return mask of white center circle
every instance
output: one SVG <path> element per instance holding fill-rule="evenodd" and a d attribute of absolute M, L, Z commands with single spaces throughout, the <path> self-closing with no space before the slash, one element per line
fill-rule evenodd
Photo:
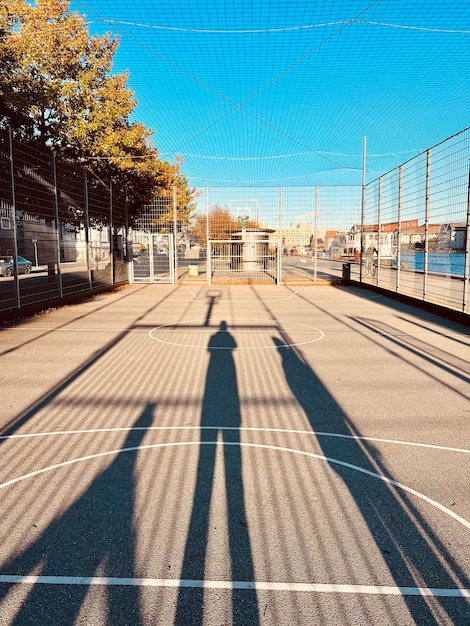
<path fill-rule="evenodd" d="M 277 320 L 263 320 L 246 318 L 231 322 L 223 320 L 212 320 L 208 322 L 201 322 L 201 320 L 191 320 L 178 323 L 169 323 L 154 328 L 149 331 L 149 337 L 156 342 L 174 346 L 195 348 L 223 350 L 278 349 L 314 343 L 324 339 L 324 333 L 319 329 L 310 325 L 294 322 L 285 322 Z M 218 334 L 222 338 L 216 345 L 211 339 Z"/>

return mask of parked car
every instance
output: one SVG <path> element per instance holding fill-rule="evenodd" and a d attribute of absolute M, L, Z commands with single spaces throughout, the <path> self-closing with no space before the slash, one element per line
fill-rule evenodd
<path fill-rule="evenodd" d="M 14 259 L 10 256 L 5 257 L 0 257 L 0 276 L 4 276 L 8 277 L 14 275 Z M 21 256 L 17 256 L 17 266 L 19 274 L 29 274 L 32 269 L 32 262 L 28 260 Z"/>

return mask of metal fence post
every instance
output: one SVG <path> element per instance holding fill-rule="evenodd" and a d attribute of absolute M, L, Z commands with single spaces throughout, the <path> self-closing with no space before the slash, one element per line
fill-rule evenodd
<path fill-rule="evenodd" d="M 110 179 L 109 189 L 110 203 L 109 229 L 109 236 L 110 258 L 111 282 L 112 286 L 115 282 L 114 261 L 114 239 L 113 216 L 113 181 L 114 180 Z"/>
<path fill-rule="evenodd" d="M 366 195 L 366 138 L 364 135 L 363 142 L 362 174 L 362 182 L 361 205 L 361 228 L 360 251 L 360 261 L 359 278 L 359 282 L 362 282 L 363 268 L 363 263 L 364 247 L 365 231 L 364 233 L 365 225 L 365 217 Z"/>
<path fill-rule="evenodd" d="M 16 216 L 16 201 L 15 184 L 14 173 L 13 150 L 13 144 L 12 129 L 9 127 L 9 150 L 10 172 L 11 200 L 12 222 L 13 226 L 14 254 L 14 259 L 17 260 L 18 254 L 17 227 Z M 19 279 L 18 271 L 16 271 L 14 276 L 15 284 L 16 305 L 19 309 L 21 305 Z M 17 268 L 17 264 L 15 260 L 15 265 Z"/>
<path fill-rule="evenodd" d="M 469 288 L 470 276 L 470 158 L 469 161 L 468 187 L 467 196 L 467 204 L 466 227 L 466 242 L 465 251 L 464 274 L 463 305 L 463 312 L 466 313 L 468 309 Z"/>
<path fill-rule="evenodd" d="M 397 223 L 397 266 L 396 289 L 397 294 L 400 288 L 401 256 L 401 232 L 402 210 L 402 185 L 403 165 L 399 165 L 398 192 L 398 200 Z"/>
<path fill-rule="evenodd" d="M 90 291 L 92 288 L 91 264 L 90 259 L 90 234 L 89 209 L 88 186 L 87 171 L 85 167 L 83 170 L 84 200 L 85 218 L 85 231 L 86 253 L 86 258 L 88 270 L 89 281 Z"/>
<path fill-rule="evenodd" d="M 178 277 L 178 258 L 176 238 L 177 234 L 177 192 L 176 185 L 173 185 L 173 261 L 174 275 Z"/>
<path fill-rule="evenodd" d="M 206 187 L 206 247 L 207 249 L 207 244 L 210 238 L 210 234 L 209 215 L 209 189 L 210 188 Z"/>
<path fill-rule="evenodd" d="M 211 247 L 211 241 L 209 238 L 207 241 L 207 257 L 206 261 L 207 267 L 207 275 L 208 285 L 211 286 L 212 284 L 212 265 L 211 258 L 212 254 Z"/>
<path fill-rule="evenodd" d="M 424 248 L 424 265 L 423 269 L 424 273 L 423 286 L 423 300 L 426 301 L 428 294 L 429 257 L 429 222 L 430 200 L 430 196 L 431 152 L 429 148 L 426 155 L 426 176 L 425 199 L 425 215 Z"/>
<path fill-rule="evenodd" d="M 63 289 L 61 272 L 60 265 L 60 242 L 59 221 L 58 198 L 56 164 L 56 155 L 53 150 L 51 153 L 51 164 L 52 186 L 53 196 L 54 212 L 54 216 L 56 224 L 56 241 L 57 251 L 56 255 L 57 265 L 57 273 L 59 284 L 59 289 L 60 297 L 63 298 Z"/>
<path fill-rule="evenodd" d="M 130 243 L 129 239 L 130 237 L 129 226 L 128 203 L 127 190 L 127 186 L 128 185 L 124 184 L 124 238 L 126 247 L 125 252 L 125 259 L 128 264 L 131 261 L 130 256 Z"/>
<path fill-rule="evenodd" d="M 378 228 L 377 237 L 377 257 L 376 280 L 376 284 L 378 287 L 380 280 L 380 264 L 381 242 L 382 220 L 382 177 L 380 177 L 378 181 L 378 195 L 377 218 L 377 230 Z"/>
<path fill-rule="evenodd" d="M 313 244 L 313 282 L 317 283 L 318 265 L 317 261 L 318 253 L 318 217 L 319 195 L 319 191 L 318 187 L 315 187 L 315 212 L 313 215 L 313 225 L 314 223 L 313 231 L 313 235 L 314 239 Z"/>

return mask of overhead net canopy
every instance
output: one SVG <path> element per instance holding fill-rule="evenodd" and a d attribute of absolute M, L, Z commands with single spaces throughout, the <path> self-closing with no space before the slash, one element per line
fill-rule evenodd
<path fill-rule="evenodd" d="M 468 126 L 468 101 L 470 54 L 470 14 L 467 1 L 439 0 L 400 2 L 384 0 L 335 0 L 313 1 L 232 0 L 225 2 L 182 0 L 129 0 L 72 1 L 71 8 L 87 15 L 91 33 L 110 31 L 121 38 L 113 71 L 130 71 L 129 83 L 139 101 L 133 116 L 154 131 L 154 142 L 163 158 L 182 163 L 182 171 L 193 186 L 236 185 L 360 185 L 363 167 L 363 137 L 367 137 L 367 178 L 371 180 L 423 150 Z"/>

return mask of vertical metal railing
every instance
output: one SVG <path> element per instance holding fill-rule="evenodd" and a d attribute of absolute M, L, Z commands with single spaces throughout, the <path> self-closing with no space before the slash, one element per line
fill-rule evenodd
<path fill-rule="evenodd" d="M 252 187 L 234 192 L 229 188 L 206 188 L 199 207 L 200 216 L 205 217 L 205 237 L 201 220 L 200 256 L 189 256 L 178 262 L 178 251 L 191 233 L 191 224 L 182 228 L 175 188 L 160 199 L 162 212 L 173 217 L 149 232 L 173 233 L 175 239 L 172 254 L 176 275 L 194 259 L 200 259 L 199 269 L 207 262 L 208 281 L 217 263 L 217 257 L 211 260 L 210 239 L 227 239 L 242 224 L 211 223 L 214 207 L 232 207 L 233 198 L 247 197 L 234 207 L 234 218 L 240 218 L 242 209 L 250 210 L 250 203 L 256 202 L 256 216 L 252 205 L 250 221 L 273 230 L 270 246 L 273 250 L 280 238 L 278 279 L 294 280 L 301 272 L 315 283 L 318 269 L 323 270 L 323 261 L 318 264 L 319 254 L 328 260 L 333 234 L 346 233 L 350 248 L 348 254 L 354 259 L 354 249 L 360 246 L 362 255 L 376 243 L 379 260 L 374 277 L 362 273 L 363 265 L 353 266 L 353 279 L 465 312 L 469 311 L 470 234 L 470 128 L 447 139 L 373 181 L 347 190 L 337 187 Z M 4 169 L 2 184 L 2 216 L 11 215 L 12 231 L 0 233 L 2 251 L 37 259 L 32 278 L 38 278 L 39 267 L 53 261 L 57 263 L 57 274 L 38 295 L 42 298 L 57 297 L 121 280 L 123 275 L 121 251 L 129 229 L 126 195 L 122 209 L 118 184 L 99 181 L 85 168 L 61 161 L 60 157 L 43 148 L 23 145 L 11 132 L 0 131 Z M 23 306 L 26 298 L 31 302 L 36 282 L 16 274 L 3 281 L 3 309 Z M 309 255 L 297 261 L 291 252 L 296 236 L 300 246 L 310 246 Z M 92 269 L 92 246 L 98 249 L 102 257 Z M 410 237 L 409 228 L 412 221 L 419 222 L 415 241 Z M 436 271 L 436 260 L 446 267 Z M 356 217 L 360 206 L 360 226 Z M 286 247 L 285 260 L 280 259 Z M 320 252 L 317 244 L 323 240 Z M 392 248 L 393 263 L 389 253 Z"/>
<path fill-rule="evenodd" d="M 396 292 L 400 291 L 401 260 L 401 233 L 402 211 L 402 199 L 403 189 L 402 185 L 403 179 L 403 165 L 400 165 L 399 169 L 398 184 L 398 192 L 397 215 L 397 231 L 396 235 L 397 239 L 397 263 L 396 284 L 395 288 Z"/>
<path fill-rule="evenodd" d="M 127 200 L 116 183 L 111 183 L 110 188 L 87 175 L 86 167 L 63 160 L 53 151 L 43 146 L 23 143 L 15 135 L 13 130 L 0 130 L 0 157 L 2 161 L 0 204 L 0 254 L 15 259 L 10 276 L 0 277 L 0 312 L 23 307 L 100 287 L 105 284 L 126 281 L 124 250 L 128 227 Z M 101 247 L 102 261 L 98 279 L 94 280 L 91 270 L 91 231 Z M 24 277 L 20 261 L 21 256 L 31 263 Z M 93 209 L 93 220 L 90 215 L 90 201 Z M 119 275 L 115 270 L 118 255 Z"/>
<path fill-rule="evenodd" d="M 462 309 L 464 313 L 468 313 L 468 309 L 470 273 L 470 158 L 469 160 L 467 195 L 466 227 L 466 243 L 465 247 L 464 270 L 464 283 L 463 298 Z"/>
<path fill-rule="evenodd" d="M 381 240 L 382 226 L 382 179 L 380 176 L 378 183 L 377 211 L 378 234 L 377 249 L 377 264 L 375 280 L 377 286 L 380 281 L 381 266 L 381 262 L 380 260 L 381 256 L 382 238 Z"/>
<path fill-rule="evenodd" d="M 18 239 L 16 217 L 16 203 L 15 180 L 13 145 L 12 131 L 9 128 L 8 139 L 9 151 L 10 173 L 11 197 L 11 207 L 14 244 L 14 258 L 16 259 L 18 255 Z M 16 305 L 19 309 L 21 305 L 20 289 L 18 272 L 15 272 L 15 289 Z"/>
<path fill-rule="evenodd" d="M 424 247 L 423 251 L 424 257 L 423 272 L 424 270 L 423 283 L 423 301 L 426 301 L 428 296 L 429 257 L 429 236 L 430 228 L 429 230 L 430 214 L 430 194 L 431 172 L 431 150 L 429 149 L 426 154 L 426 167 L 425 198 L 424 240 Z"/>
<path fill-rule="evenodd" d="M 113 180 L 111 179 L 109 186 L 109 218 L 108 235 L 110 247 L 110 262 L 111 280 L 111 284 L 114 284 L 115 280 L 114 269 L 115 262 L 114 239 L 113 216 Z"/>
<path fill-rule="evenodd" d="M 83 182 L 84 204 L 84 214 L 85 234 L 86 254 L 86 258 L 88 273 L 89 289 L 92 289 L 92 275 L 91 266 L 90 243 L 90 230 L 89 207 L 88 178 L 87 170 L 83 168 Z"/>
<path fill-rule="evenodd" d="M 63 287 L 61 269 L 60 246 L 61 242 L 60 237 L 58 199 L 57 178 L 56 161 L 55 152 L 51 152 L 51 172 L 52 180 L 53 206 L 55 221 L 55 237 L 56 259 L 55 265 L 57 269 L 57 274 L 54 269 L 54 276 L 58 275 L 56 279 L 58 281 L 60 297 L 63 298 Z"/>

